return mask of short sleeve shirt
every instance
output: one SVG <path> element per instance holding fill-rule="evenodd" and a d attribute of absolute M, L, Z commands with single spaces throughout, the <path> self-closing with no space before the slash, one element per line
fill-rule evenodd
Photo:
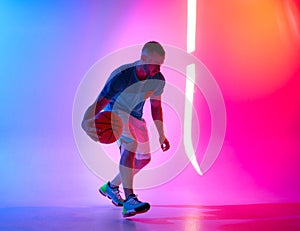
<path fill-rule="evenodd" d="M 130 114 L 138 119 L 142 119 L 143 113 L 143 109 L 146 99 L 150 97 L 162 95 L 165 84 L 165 79 L 163 75 L 159 72 L 153 77 L 148 76 L 145 80 L 139 80 L 136 74 L 136 66 L 139 64 L 136 62 L 133 63 L 124 65 L 113 71 L 106 83 L 100 94 L 100 96 L 104 97 L 110 100 L 109 104 L 103 109 L 106 111 L 116 111 L 121 110 L 126 112 Z"/>

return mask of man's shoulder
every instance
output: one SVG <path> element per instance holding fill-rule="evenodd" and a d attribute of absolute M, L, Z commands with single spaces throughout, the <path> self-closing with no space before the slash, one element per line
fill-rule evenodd
<path fill-rule="evenodd" d="M 132 67 L 133 69 L 136 65 L 136 62 L 133 63 L 125 64 L 119 67 L 112 71 L 107 81 L 108 82 L 121 82 L 128 81 L 128 78 L 131 78 L 132 74 Z"/>
<path fill-rule="evenodd" d="M 131 70 L 132 72 L 132 68 L 134 68 L 137 64 L 137 62 L 132 62 L 134 63 L 130 63 L 122 65 L 117 68 L 113 71 L 111 75 L 115 76 L 118 75 L 126 74 L 130 72 Z"/>

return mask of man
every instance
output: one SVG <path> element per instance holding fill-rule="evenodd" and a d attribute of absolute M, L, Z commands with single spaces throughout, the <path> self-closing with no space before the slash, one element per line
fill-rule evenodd
<path fill-rule="evenodd" d="M 148 211 L 150 207 L 149 203 L 139 201 L 133 190 L 133 176 L 149 163 L 151 158 L 148 133 L 145 121 L 142 117 L 143 115 L 143 107 L 146 99 L 150 98 L 151 109 L 151 113 L 159 135 L 159 141 L 163 151 L 167 151 L 170 147 L 169 142 L 165 135 L 163 123 L 163 118 L 161 102 L 161 96 L 165 84 L 165 80 L 159 69 L 165 60 L 165 52 L 162 46 L 158 42 L 152 41 L 147 43 L 143 46 L 140 60 L 133 63 L 124 65 L 113 71 L 97 99 L 87 110 L 82 121 L 82 127 L 86 132 L 94 141 L 98 141 L 98 136 L 96 131 L 94 122 L 98 115 L 102 110 L 107 111 L 112 111 L 118 114 L 123 122 L 123 133 L 117 142 L 119 146 L 121 156 L 119 166 L 119 174 L 113 179 L 100 187 L 99 192 L 103 195 L 111 199 L 116 206 L 123 206 L 122 213 L 124 217 L 132 216 L 136 214 Z M 125 194 L 125 200 L 122 199 L 119 193 L 119 185 L 122 184 Z"/>

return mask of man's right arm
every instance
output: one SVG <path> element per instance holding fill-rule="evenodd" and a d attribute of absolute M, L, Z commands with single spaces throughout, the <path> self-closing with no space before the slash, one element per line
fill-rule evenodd
<path fill-rule="evenodd" d="M 100 96 L 93 104 L 89 106 L 84 115 L 81 125 L 83 129 L 94 141 L 98 141 L 98 137 L 95 126 L 95 119 L 97 116 L 109 102 L 110 100 L 106 98 Z"/>
<path fill-rule="evenodd" d="M 106 98 L 100 96 L 86 111 L 84 115 L 83 121 L 86 120 L 95 119 L 95 118 L 103 109 L 109 102 L 110 100 Z"/>

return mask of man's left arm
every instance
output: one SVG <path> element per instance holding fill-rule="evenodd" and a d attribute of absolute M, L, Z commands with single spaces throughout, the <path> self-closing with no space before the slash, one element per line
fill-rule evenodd
<path fill-rule="evenodd" d="M 170 147 L 170 146 L 169 142 L 165 135 L 163 123 L 163 115 L 161 103 L 161 95 L 157 96 L 153 96 L 150 98 L 151 108 L 152 117 L 158 132 L 159 136 L 159 141 L 161 145 L 161 149 L 164 151 L 167 151 Z"/>

